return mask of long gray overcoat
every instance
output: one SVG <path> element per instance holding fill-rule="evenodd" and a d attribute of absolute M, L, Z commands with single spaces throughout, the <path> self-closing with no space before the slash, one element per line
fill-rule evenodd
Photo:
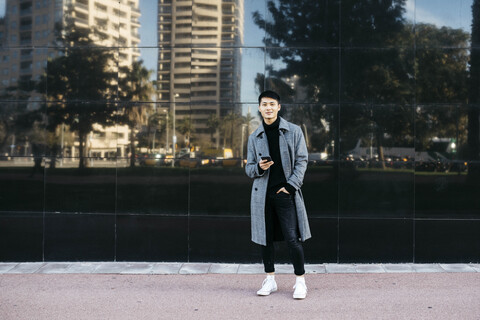
<path fill-rule="evenodd" d="M 307 168 L 308 154 L 303 133 L 300 127 L 287 121 L 280 117 L 279 132 L 279 145 L 283 168 L 287 182 L 296 189 L 295 198 L 296 211 L 301 241 L 308 240 L 311 236 L 307 215 L 302 193 L 300 189 L 303 183 L 304 174 Z M 246 168 L 245 169 L 247 176 L 254 179 L 251 194 L 251 231 L 252 241 L 261 245 L 266 245 L 265 206 L 266 195 L 268 183 L 269 169 L 262 174 L 259 173 L 258 164 L 261 160 L 261 157 L 270 155 L 267 137 L 262 124 L 249 136 L 248 143 L 248 151 Z"/>

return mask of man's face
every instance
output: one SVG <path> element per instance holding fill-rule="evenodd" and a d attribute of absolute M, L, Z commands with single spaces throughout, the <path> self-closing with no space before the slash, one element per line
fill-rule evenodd
<path fill-rule="evenodd" d="M 277 119 L 279 110 L 281 109 L 281 105 L 279 104 L 277 100 L 271 98 L 265 97 L 263 97 L 260 102 L 259 109 L 260 112 L 263 118 L 266 122 L 269 121 L 274 121 Z"/>

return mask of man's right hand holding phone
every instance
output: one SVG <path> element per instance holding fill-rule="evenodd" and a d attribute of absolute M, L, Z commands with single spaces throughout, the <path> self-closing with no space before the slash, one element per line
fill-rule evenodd
<path fill-rule="evenodd" d="M 259 163 L 259 167 L 263 170 L 265 171 L 269 169 L 269 167 L 273 165 L 274 163 L 271 158 L 272 157 L 262 157 L 262 159 Z"/>

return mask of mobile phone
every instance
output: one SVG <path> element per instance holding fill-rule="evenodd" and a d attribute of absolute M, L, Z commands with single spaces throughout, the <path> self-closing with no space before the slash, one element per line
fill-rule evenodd
<path fill-rule="evenodd" d="M 267 160 L 267 162 L 273 161 L 271 160 L 273 159 L 269 156 L 262 156 L 261 159 L 263 160 Z"/>

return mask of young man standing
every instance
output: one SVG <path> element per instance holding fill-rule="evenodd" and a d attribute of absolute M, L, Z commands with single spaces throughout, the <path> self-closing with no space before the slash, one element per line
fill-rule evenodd
<path fill-rule="evenodd" d="M 251 198 L 251 217 L 252 241 L 261 245 L 261 254 L 267 276 L 257 294 L 265 296 L 278 290 L 274 275 L 274 241 L 285 240 L 288 246 L 296 277 L 293 298 L 298 299 L 304 299 L 307 294 L 307 288 L 305 283 L 304 256 L 302 243 L 311 237 L 308 220 L 302 194 L 300 189 L 306 169 L 308 160 L 308 153 L 303 134 L 300 127 L 289 122 L 280 117 L 278 113 L 281 108 L 279 95 L 272 91 L 265 91 L 259 95 L 259 110 L 263 119 L 262 125 L 249 136 L 246 174 L 253 179 L 253 184 Z"/>

